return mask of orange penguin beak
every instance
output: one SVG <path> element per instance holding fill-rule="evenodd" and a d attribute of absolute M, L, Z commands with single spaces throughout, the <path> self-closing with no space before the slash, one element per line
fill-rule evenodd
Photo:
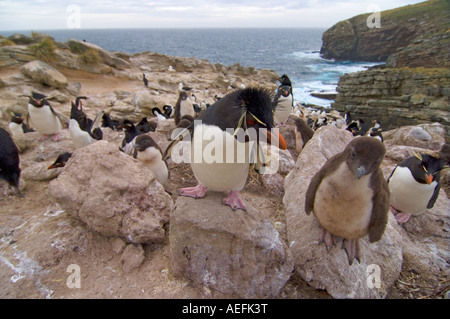
<path fill-rule="evenodd" d="M 287 148 L 287 144 L 283 136 L 282 136 L 279 132 L 275 138 L 274 139 L 274 135 L 272 134 L 267 130 L 265 130 L 267 138 L 268 143 L 272 145 L 273 144 L 276 142 L 274 141 L 278 141 L 278 147 L 283 150 L 286 150 Z"/>
<path fill-rule="evenodd" d="M 430 185 L 433 181 L 433 176 L 430 174 L 426 174 L 425 177 L 425 179 L 428 185 Z"/>

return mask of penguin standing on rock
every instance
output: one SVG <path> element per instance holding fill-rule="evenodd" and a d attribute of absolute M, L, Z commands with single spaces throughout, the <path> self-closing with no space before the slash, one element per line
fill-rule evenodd
<path fill-rule="evenodd" d="M 121 146 L 119 149 L 129 155 L 133 155 L 135 140 L 136 137 L 141 134 L 141 132 L 137 130 L 136 126 L 129 120 L 125 119 L 123 123 L 123 129 L 125 133 L 125 135 L 122 141 Z"/>
<path fill-rule="evenodd" d="M 322 228 L 319 243 L 324 242 L 328 250 L 333 246 L 333 235 L 343 238 L 342 248 L 346 251 L 350 265 L 354 259 L 360 260 L 360 253 L 358 240 L 368 234 L 371 244 L 381 239 L 387 225 L 389 208 L 389 189 L 380 167 L 386 151 L 385 146 L 377 140 L 369 137 L 360 137 L 350 142 L 342 152 L 330 158 L 314 176 L 309 184 L 306 195 L 305 210 L 308 215 L 313 211 Z"/>
<path fill-rule="evenodd" d="M 144 73 L 143 76 L 143 81 L 145 86 L 148 87 L 148 81 Z"/>
<path fill-rule="evenodd" d="M 420 215 L 426 212 L 426 209 L 432 209 L 439 195 L 441 170 L 444 168 L 445 160 L 436 158 L 430 155 L 425 155 L 417 154 L 400 162 L 394 169 L 388 179 L 388 183 L 391 194 L 390 203 L 392 212 L 395 216 L 398 223 L 404 223 L 408 221 L 411 215 Z"/>
<path fill-rule="evenodd" d="M 23 197 L 20 191 L 19 186 L 19 182 L 21 170 L 19 166 L 20 162 L 19 151 L 8 132 L 0 127 L 0 178 L 8 182 L 9 185 L 17 189 L 17 192 L 20 197 Z"/>
<path fill-rule="evenodd" d="M 299 117 L 294 117 L 295 131 L 296 148 L 297 152 L 301 152 L 301 151 L 306 143 L 311 139 L 314 134 L 314 130 L 309 127 L 304 120 Z"/>
<path fill-rule="evenodd" d="M 13 136 L 13 138 L 23 138 L 25 133 L 32 132 L 34 132 L 34 129 L 28 127 L 24 121 L 22 114 L 15 112 L 14 111 L 11 115 L 10 123 L 9 124 L 9 128 Z"/>
<path fill-rule="evenodd" d="M 153 172 L 156 178 L 161 185 L 166 186 L 169 176 L 168 168 L 166 162 L 162 160 L 162 152 L 160 148 L 156 142 L 147 134 L 137 135 L 134 141 L 133 157 L 140 161 Z"/>
<path fill-rule="evenodd" d="M 182 91 L 179 93 L 179 97 L 177 101 L 175 106 L 174 115 L 175 125 L 178 125 L 181 120 L 183 116 L 187 115 L 191 116 L 195 118 L 195 112 L 193 103 L 186 93 L 186 91 Z"/>
<path fill-rule="evenodd" d="M 291 112 L 293 106 L 293 102 L 292 87 L 288 85 L 280 85 L 274 98 L 273 102 L 275 106 L 274 121 L 275 125 L 279 125 L 284 126 Z"/>
<path fill-rule="evenodd" d="M 286 143 L 281 135 L 275 136 L 268 131 L 273 127 L 273 109 L 272 98 L 269 92 L 260 88 L 247 88 L 233 91 L 202 112 L 188 128 L 182 131 L 180 135 L 191 133 L 192 138 L 191 145 L 191 167 L 198 182 L 198 186 L 179 189 L 180 195 L 196 198 L 204 197 L 208 190 L 228 193 L 222 202 L 234 209 L 246 209 L 245 204 L 240 197 L 239 193 L 245 185 L 249 171 L 250 163 L 250 150 L 257 146 L 259 134 L 266 135 L 268 141 L 272 144 L 279 142 L 279 147 L 286 150 Z M 164 160 L 169 156 L 173 147 L 180 139 L 175 139 L 167 148 L 163 156 Z"/>
<path fill-rule="evenodd" d="M 31 121 L 32 125 L 39 133 L 43 134 L 43 139 L 50 135 L 54 141 L 60 140 L 59 133 L 62 128 L 61 120 L 61 115 L 56 112 L 51 106 L 47 100 L 45 95 L 39 93 L 33 92 L 28 102 L 28 115 Z"/>

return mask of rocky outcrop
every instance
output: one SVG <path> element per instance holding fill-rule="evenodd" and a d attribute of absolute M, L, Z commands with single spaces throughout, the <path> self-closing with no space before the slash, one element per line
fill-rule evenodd
<path fill-rule="evenodd" d="M 23 74 L 35 81 L 42 84 L 59 89 L 65 88 L 68 84 L 65 76 L 53 67 L 41 61 L 36 60 L 25 64 L 20 69 Z"/>
<path fill-rule="evenodd" d="M 368 122 L 377 119 L 381 121 L 383 129 L 387 130 L 406 125 L 414 125 L 423 123 L 438 122 L 445 126 L 450 135 L 450 69 L 403 68 L 399 69 L 376 69 L 347 74 L 340 78 L 337 89 L 338 93 L 335 103 L 332 103 L 332 107 L 341 112 L 350 112 L 354 119 L 362 119 Z"/>
<path fill-rule="evenodd" d="M 450 3 L 446 0 L 432 0 L 421 3 L 380 12 L 377 18 L 369 13 L 357 16 L 338 23 L 323 33 L 323 43 L 321 49 L 321 56 L 327 59 L 382 62 L 388 60 L 390 67 L 412 66 L 438 67 L 449 66 L 449 46 L 450 36 L 448 30 L 448 22 L 450 18 Z M 379 18 L 379 26 L 375 27 L 370 23 Z"/>
<path fill-rule="evenodd" d="M 287 236 L 294 259 L 296 272 L 302 276 L 309 284 L 318 289 L 326 289 L 328 293 L 335 298 L 384 298 L 400 273 L 402 265 L 402 256 L 401 237 L 394 217 L 390 216 L 389 223 L 381 240 L 375 243 L 370 244 L 365 236 L 360 241 L 361 255 L 361 262 L 349 266 L 346 253 L 340 248 L 341 243 L 337 243 L 328 252 L 324 245 L 318 245 L 318 241 L 320 230 L 319 224 L 313 215 L 306 215 L 304 208 L 306 191 L 310 181 L 314 175 L 330 157 L 342 151 L 353 138 L 350 132 L 331 126 L 325 126 L 317 131 L 302 151 L 293 170 L 287 176 L 285 182 L 285 194 L 283 201 L 286 211 Z M 368 283 L 369 268 L 378 264 L 383 277 L 380 287 L 375 288 Z"/>
<path fill-rule="evenodd" d="M 178 197 L 170 219 L 170 258 L 172 270 L 176 276 L 184 276 L 199 284 L 225 293 L 234 295 L 244 298 L 267 298 L 277 296 L 290 277 L 293 269 L 293 259 L 289 250 L 281 239 L 278 232 L 269 220 L 262 218 L 259 212 L 247 203 L 247 211 L 238 210 L 232 211 L 229 207 L 222 204 L 223 193 L 208 193 L 206 197 L 201 199 L 195 199 L 184 197 Z"/>
<path fill-rule="evenodd" d="M 88 146 L 76 150 L 59 176 L 50 182 L 49 189 L 51 194 L 68 214 L 81 220 L 90 228 L 108 237 L 121 237 L 128 242 L 136 244 L 154 242 L 161 242 L 166 236 L 166 226 L 173 203 L 171 199 L 165 192 L 163 187 L 156 181 L 152 172 L 146 169 L 135 159 L 119 151 L 117 145 L 104 141 L 99 141 Z"/>

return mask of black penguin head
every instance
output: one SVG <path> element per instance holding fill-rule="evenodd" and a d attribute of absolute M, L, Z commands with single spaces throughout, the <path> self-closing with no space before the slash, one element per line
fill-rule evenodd
<path fill-rule="evenodd" d="M 386 149 L 383 143 L 376 139 L 364 136 L 356 138 L 348 144 L 344 151 L 346 158 L 346 162 L 349 168 L 357 177 L 359 179 L 365 175 L 370 174 L 379 168 L 386 152 Z"/>
<path fill-rule="evenodd" d="M 270 144 L 272 137 L 269 130 L 273 128 L 274 124 L 273 120 L 274 108 L 272 101 L 273 96 L 269 91 L 262 88 L 248 88 L 240 90 L 237 98 L 240 106 L 243 110 L 242 116 L 246 123 L 241 123 L 240 127 L 247 128 L 254 128 L 259 135 L 259 129 L 265 129 L 266 131 L 267 139 Z M 280 149 L 287 149 L 286 143 L 283 137 L 280 134 L 278 137 Z"/>
<path fill-rule="evenodd" d="M 64 167 L 67 162 L 72 155 L 72 153 L 68 152 L 64 152 L 66 153 L 59 154 L 54 163 L 49 166 L 48 165 L 48 169 L 52 169 L 57 168 Z"/>
<path fill-rule="evenodd" d="M 289 96 L 291 87 L 287 85 L 280 85 L 278 89 L 279 93 L 285 97 L 288 97 Z"/>
<path fill-rule="evenodd" d="M 49 105 L 49 103 L 46 99 L 46 96 L 42 94 L 34 92 L 33 92 L 29 99 L 29 101 L 28 103 L 38 108 L 39 108 L 45 105 Z"/>
<path fill-rule="evenodd" d="M 410 159 L 412 160 L 409 168 L 415 180 L 420 183 L 425 184 L 430 184 L 434 181 L 439 182 L 440 178 L 440 171 L 444 168 L 445 164 L 445 160 L 434 157 L 430 155 L 422 154 L 415 154 L 414 158 Z"/>
<path fill-rule="evenodd" d="M 152 147 L 159 149 L 159 147 L 155 141 L 148 135 L 143 134 L 138 136 L 137 136 L 135 140 L 135 144 L 134 146 L 137 151 L 141 152 L 146 150 L 147 148 Z"/>
<path fill-rule="evenodd" d="M 10 123 L 11 122 L 19 124 L 22 124 L 24 120 L 22 116 L 22 114 L 16 112 L 12 112 L 11 115 Z"/>
<path fill-rule="evenodd" d="M 292 86 L 291 80 L 289 78 L 286 74 L 283 74 L 278 80 L 281 84 L 282 85 L 287 85 Z"/>
<path fill-rule="evenodd" d="M 179 94 L 179 98 L 182 100 L 186 100 L 187 98 L 188 97 L 186 92 L 185 91 L 181 91 Z"/>
<path fill-rule="evenodd" d="M 122 126 L 126 133 L 127 132 L 131 132 L 135 130 L 135 125 L 130 120 L 126 119 L 123 122 Z"/>

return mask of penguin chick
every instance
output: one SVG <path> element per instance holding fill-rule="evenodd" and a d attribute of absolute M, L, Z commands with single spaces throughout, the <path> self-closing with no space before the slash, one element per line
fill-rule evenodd
<path fill-rule="evenodd" d="M 432 209 L 439 195 L 441 171 L 445 165 L 445 161 L 434 157 L 430 155 L 421 155 L 417 154 L 402 161 L 395 167 L 388 179 L 388 183 L 391 194 L 390 200 L 391 210 L 399 223 L 404 223 L 408 221 L 411 215 L 420 215 L 425 213 L 426 209 Z"/>
<path fill-rule="evenodd" d="M 52 163 L 49 167 L 48 165 L 48 170 L 51 169 L 60 168 L 64 167 L 67 162 L 72 155 L 72 153 L 68 152 L 64 152 L 57 157 L 54 163 Z"/>
<path fill-rule="evenodd" d="M 381 171 L 380 166 L 386 151 L 385 146 L 377 140 L 369 137 L 360 137 L 350 142 L 342 152 L 330 158 L 314 176 L 309 184 L 306 195 L 305 210 L 308 215 L 313 211 L 322 228 L 318 243 L 324 243 L 329 250 L 333 244 L 333 236 L 343 237 L 343 247 L 347 254 L 350 266 L 355 258 L 360 262 L 360 253 L 358 239 L 368 234 L 370 243 L 380 240 L 385 230 L 387 224 L 389 207 L 389 189 Z"/>
<path fill-rule="evenodd" d="M 249 171 L 250 163 L 250 152 L 259 140 L 258 134 L 265 134 L 270 144 L 279 141 L 280 148 L 286 149 L 286 143 L 280 134 L 277 139 L 269 131 L 273 126 L 273 112 L 272 97 L 266 90 L 258 88 L 248 88 L 234 91 L 219 100 L 206 110 L 202 111 L 198 118 L 184 131 L 186 134 L 191 133 L 192 138 L 191 147 L 191 167 L 198 182 L 198 186 L 179 189 L 180 195 L 198 198 L 204 197 L 207 190 L 228 193 L 222 202 L 234 209 L 246 209 L 245 204 L 240 197 L 239 193 L 245 185 Z M 175 139 L 169 145 L 164 154 L 164 160 L 179 139 Z M 249 132 L 256 132 L 255 140 L 250 139 Z M 214 150 L 214 154 L 203 154 L 208 151 Z M 213 137 L 212 141 L 207 137 Z M 227 151 L 232 153 L 227 155 Z"/>
<path fill-rule="evenodd" d="M 169 177 L 169 173 L 168 168 L 166 162 L 162 160 L 162 153 L 160 148 L 156 142 L 148 135 L 143 134 L 136 137 L 134 141 L 134 146 L 133 157 L 137 159 L 143 163 L 147 167 L 151 170 L 160 184 L 164 186 L 166 185 Z"/>
<path fill-rule="evenodd" d="M 42 134 L 44 139 L 45 138 L 50 135 L 54 141 L 60 140 L 59 133 L 62 128 L 61 119 L 60 115 L 53 109 L 47 100 L 45 95 L 39 93 L 33 92 L 29 99 L 28 104 L 28 116 L 31 121 L 32 125 L 36 130 L 38 132 Z"/>
<path fill-rule="evenodd" d="M 186 92 L 187 91 L 182 91 L 179 93 L 179 97 L 177 101 L 175 106 L 174 115 L 175 125 L 178 125 L 181 120 L 181 116 L 182 117 L 186 115 L 189 115 L 195 118 L 195 112 L 193 104 L 191 100 L 188 96 Z"/>
<path fill-rule="evenodd" d="M 298 117 L 294 117 L 295 131 L 296 148 L 297 152 L 301 152 L 301 151 L 306 143 L 311 139 L 314 134 L 314 130 L 309 127 L 305 122 L 304 120 Z"/>
<path fill-rule="evenodd" d="M 2 128 L 0 128 L 0 178 L 8 182 L 8 184 L 16 189 L 19 197 L 23 197 L 20 191 L 19 186 L 19 182 L 21 170 L 19 165 L 20 163 L 19 151 L 8 132 Z"/>

